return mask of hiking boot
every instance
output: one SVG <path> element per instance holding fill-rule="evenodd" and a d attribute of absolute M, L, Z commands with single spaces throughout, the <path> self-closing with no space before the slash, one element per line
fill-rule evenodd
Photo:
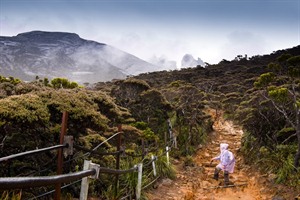
<path fill-rule="evenodd" d="M 216 168 L 215 169 L 213 179 L 218 180 L 219 178 L 219 172 L 220 170 Z"/>
<path fill-rule="evenodd" d="M 229 179 L 229 175 L 228 171 L 224 171 L 224 181 L 225 185 L 229 185 L 230 184 Z"/>

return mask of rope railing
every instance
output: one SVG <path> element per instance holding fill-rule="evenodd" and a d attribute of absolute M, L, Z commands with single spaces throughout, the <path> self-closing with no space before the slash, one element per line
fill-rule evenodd
<path fill-rule="evenodd" d="M 143 186 L 142 190 L 146 189 L 147 188 L 154 183 L 161 177 L 159 176 L 156 177 L 156 178 L 149 183 L 147 185 Z"/>
<path fill-rule="evenodd" d="M 141 190 L 147 187 L 159 179 L 156 175 L 155 161 L 157 160 L 158 156 L 151 155 L 151 160 L 144 164 L 143 163 L 147 161 L 146 157 L 149 153 L 147 148 L 145 152 L 143 140 L 143 146 L 142 155 L 137 155 L 143 158 L 140 162 L 129 169 L 119 169 L 120 156 L 122 153 L 126 154 L 124 150 L 121 149 L 121 137 L 122 129 L 120 124 L 118 127 L 118 132 L 103 141 L 92 149 L 88 149 L 83 147 L 77 146 L 73 144 L 73 137 L 65 135 L 67 128 L 67 119 L 68 117 L 67 112 L 63 112 L 62 121 L 62 126 L 59 145 L 24 152 L 0 158 L 0 162 L 3 162 L 31 155 L 53 150 L 58 149 L 57 175 L 49 176 L 6 177 L 0 178 L 0 190 L 22 189 L 55 185 L 55 190 L 50 191 L 35 197 L 33 199 L 39 198 L 50 194 L 55 191 L 55 198 L 60 200 L 60 190 L 78 182 L 81 181 L 80 199 L 87 199 L 88 193 L 88 181 L 87 177 L 94 178 L 99 178 L 99 173 L 115 174 L 116 178 L 116 188 L 118 184 L 118 175 L 136 172 L 138 173 L 138 179 L 135 191 L 135 199 L 139 200 L 141 196 Z M 99 165 L 87 160 L 84 160 L 84 165 L 82 171 L 78 172 L 61 175 L 63 166 L 64 163 L 77 159 L 90 156 L 91 155 L 96 155 L 100 156 L 111 155 L 116 155 L 116 168 L 114 169 L 102 167 Z M 117 152 L 98 152 L 97 150 L 104 144 L 112 139 L 118 135 L 117 144 Z M 154 177 L 157 177 L 147 185 L 142 188 L 143 169 L 148 167 L 152 165 L 153 169 L 147 176 L 149 179 L 153 171 Z M 62 148 L 66 148 L 63 153 L 65 156 L 69 155 L 73 155 L 73 149 L 74 145 L 80 151 L 87 152 L 82 155 L 70 157 L 68 161 L 63 163 Z M 130 192 L 126 194 L 130 199 L 133 193 L 133 188 L 129 188 Z M 166 150 L 167 160 L 169 162 L 168 156 L 169 144 L 166 144 L 167 146 Z M 74 182 L 67 185 L 61 187 L 61 183 L 67 183 L 69 182 Z M 171 128 L 170 121 L 169 123 L 169 132 Z M 170 131 L 170 137 L 172 135 Z M 33 175 L 31 172 L 29 175 Z"/>
<path fill-rule="evenodd" d="M 102 142 L 91 150 L 88 154 L 89 155 L 93 152 L 95 151 L 101 146 L 105 143 L 113 138 L 118 135 L 122 133 L 123 132 L 118 132 L 116 133 Z"/>
<path fill-rule="evenodd" d="M 119 174 L 117 175 L 135 172 L 138 172 L 138 180 L 136 188 L 136 199 L 139 200 L 141 196 L 141 190 L 146 188 L 148 187 L 157 181 L 157 180 L 161 177 L 156 175 L 156 170 L 154 162 L 158 159 L 158 156 L 156 156 L 152 155 L 151 160 L 144 165 L 142 164 L 144 163 L 139 163 L 133 167 L 129 169 L 121 170 L 102 167 L 99 166 L 99 173 L 114 174 Z M 142 178 L 143 168 L 145 168 L 151 165 L 152 163 L 153 170 L 150 172 L 154 174 L 155 179 L 153 180 L 145 186 L 142 187 Z M 87 199 L 88 183 L 85 179 L 81 186 L 81 190 L 83 197 L 80 198 L 84 199 Z M 166 147 L 165 153 L 167 154 L 167 160 L 169 163 L 168 155 L 170 148 Z M 131 197 L 131 194 L 125 196 L 127 197 L 122 197 L 121 199 L 125 199 L 128 197 Z M 85 161 L 87 167 L 89 162 L 90 164 L 90 161 L 85 160 Z M 146 176 L 149 177 L 150 173 Z M 160 158 L 162 155 L 159 156 Z M 145 160 L 144 158 L 143 161 Z"/>
<path fill-rule="evenodd" d="M 84 155 L 81 155 L 77 157 L 75 157 L 69 160 L 64 162 L 65 163 L 71 162 L 72 161 L 76 159 L 83 158 L 87 156 L 90 156 L 92 154 L 99 154 L 96 151 L 97 149 L 105 143 L 121 133 L 123 132 L 118 132 L 116 133 L 110 137 L 103 141 L 91 150 L 87 149 L 85 149 L 89 152 L 82 154 Z M 84 148 L 84 149 L 86 148 L 77 146 L 77 148 Z M 117 155 L 120 154 L 116 152 Z M 101 156 L 103 156 L 102 154 Z"/>
<path fill-rule="evenodd" d="M 58 182 L 62 183 L 74 181 L 74 179 L 80 179 L 80 178 L 89 176 L 95 174 L 95 169 L 91 169 L 87 170 L 71 174 L 59 175 L 59 176 L 37 177 L 28 177 L 22 178 L 24 177 L 14 178 L 0 178 L 0 188 L 9 189 L 26 188 L 33 187 L 37 187 L 54 184 Z M 136 164 L 135 166 L 129 169 L 122 170 L 118 170 L 109 168 L 101 167 L 99 169 L 99 173 L 114 174 L 123 174 L 130 173 L 138 171 L 138 167 Z M 158 156 L 153 156 L 152 154 L 152 159 L 147 163 L 145 164 L 143 168 L 146 168 L 152 164 L 157 160 Z M 142 191 L 157 181 L 160 177 L 161 176 L 157 176 L 157 177 L 145 186 L 144 185 L 141 189 Z M 55 192 L 55 190 L 51 190 L 53 191 L 50 191 L 30 199 L 28 200 L 31 200 L 42 197 L 48 195 L 49 195 Z M 77 181 L 61 187 L 61 189 L 65 188 L 76 183 L 80 182 L 82 180 L 77 180 Z M 125 199 L 128 197 L 132 196 L 132 194 L 130 194 L 125 197 L 120 198 Z M 19 184 L 14 184 L 17 182 Z"/>
<path fill-rule="evenodd" d="M 58 145 L 45 148 L 33 150 L 20 153 L 0 158 L 0 162 L 7 161 L 12 159 L 16 159 L 17 158 L 26 156 L 35 154 L 44 152 L 53 150 L 58 149 L 64 148 L 68 146 L 67 144 L 62 144 L 64 145 Z"/>
<path fill-rule="evenodd" d="M 63 183 L 77 181 L 66 186 L 61 187 L 62 189 L 68 186 L 76 183 L 80 181 L 79 179 L 96 174 L 96 170 L 92 168 L 84 171 L 68 174 L 52 176 L 38 177 L 18 177 L 0 178 L 0 188 L 5 190 L 6 189 L 22 189 L 36 187 L 40 187 L 49 185 L 53 185 L 59 183 Z M 151 160 L 144 165 L 141 163 L 129 169 L 121 170 L 114 169 L 102 167 L 99 166 L 99 173 L 116 174 L 123 174 L 130 173 L 138 171 L 140 179 L 141 179 L 142 168 L 147 168 L 152 164 L 154 172 L 155 171 L 155 167 L 154 163 L 157 159 L 170 151 L 170 148 L 167 147 L 165 151 L 164 151 L 162 155 L 156 156 L 152 155 Z M 140 195 L 140 191 L 148 187 L 155 182 L 161 177 L 158 176 L 145 186 L 141 187 L 141 180 L 139 180 L 140 183 L 137 191 L 139 191 L 138 197 Z M 49 149 L 61 148 L 67 145 L 59 145 L 43 149 L 45 151 Z M 54 192 L 54 190 L 45 193 L 38 196 L 39 197 L 45 196 Z M 153 175 L 156 176 L 156 171 Z M 29 152 L 24 152 L 27 153 Z"/>
<path fill-rule="evenodd" d="M 0 178 L 0 188 L 4 190 L 11 189 L 23 189 L 28 188 L 45 186 L 52 185 L 59 183 L 63 183 L 75 181 L 84 177 L 91 176 L 89 175 L 93 175 L 97 172 L 96 171 L 95 169 L 89 169 L 91 170 L 87 170 L 68 174 L 50 176 L 32 177 L 14 177 Z"/>
<path fill-rule="evenodd" d="M 151 153 L 147 151 L 141 155 L 143 158 L 140 162 L 129 169 L 124 169 L 122 170 L 117 167 L 114 169 L 102 167 L 89 161 L 85 160 L 85 164 L 82 171 L 68 174 L 49 176 L 25 177 L 16 177 L 0 178 L 0 188 L 4 190 L 11 189 L 23 189 L 35 187 L 39 187 L 64 183 L 73 182 L 73 183 L 60 187 L 62 189 L 81 181 L 81 193 L 83 191 L 85 197 L 87 195 L 88 186 L 87 177 L 98 178 L 99 173 L 114 174 L 117 176 L 123 174 L 137 172 L 138 174 L 138 181 L 136 189 L 136 199 L 140 199 L 141 194 L 141 190 L 146 188 L 150 185 L 157 181 L 161 177 L 156 175 L 156 171 L 155 162 L 160 156 L 166 155 L 168 164 L 169 166 L 169 152 L 171 149 L 168 141 L 166 148 L 161 155 L 157 156 L 152 155 L 150 160 L 145 157 Z M 13 159 L 22 157 L 27 155 L 31 155 L 51 150 L 64 148 L 67 147 L 69 151 L 71 146 L 72 154 L 66 154 L 71 156 L 73 153 L 73 147 L 81 151 L 87 152 L 82 155 L 71 158 L 67 162 L 80 158 L 86 157 L 92 155 L 104 156 L 105 155 L 114 155 L 118 156 L 126 151 L 120 149 L 120 141 L 116 152 L 98 152 L 97 149 L 119 134 L 119 141 L 120 139 L 120 135 L 122 132 L 120 129 L 119 131 L 103 141 L 92 149 L 88 149 L 84 147 L 78 146 L 71 143 L 62 144 L 46 148 L 33 150 L 4 157 L 0 158 L 0 162 L 7 161 Z M 147 176 L 148 179 L 153 172 L 155 179 L 153 180 L 145 186 L 142 187 L 143 168 L 146 168 L 152 165 L 153 169 Z M 40 195 L 34 198 L 39 198 L 50 194 L 54 192 L 54 190 L 45 193 Z M 80 199 L 87 199 L 84 197 Z M 82 188 L 86 187 L 86 189 L 82 189 Z M 133 194 L 129 194 L 130 197 Z M 144 164 L 142 163 L 147 162 Z"/>
<path fill-rule="evenodd" d="M 98 173 L 102 173 L 115 174 L 124 174 L 132 172 L 137 171 L 137 167 L 135 166 L 129 169 L 123 170 L 117 170 L 108 168 L 100 167 L 100 172 Z"/>
<path fill-rule="evenodd" d="M 144 167 L 146 167 L 150 166 L 153 162 L 157 160 L 157 156 L 154 156 L 148 163 L 144 164 Z"/>

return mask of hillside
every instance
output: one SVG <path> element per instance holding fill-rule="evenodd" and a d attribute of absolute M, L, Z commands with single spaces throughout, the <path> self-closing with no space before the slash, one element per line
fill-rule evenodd
<path fill-rule="evenodd" d="M 300 185 L 299 178 L 299 171 L 294 172 L 297 161 L 295 157 L 296 152 L 299 152 L 299 133 L 293 123 L 296 123 L 299 116 L 298 108 L 291 107 L 294 98 L 299 101 L 300 91 L 299 84 L 299 64 L 300 46 L 289 49 L 276 51 L 269 55 L 250 57 L 252 58 L 238 57 L 232 61 L 223 60 L 218 65 L 210 65 L 204 68 L 199 67 L 184 69 L 168 72 L 167 71 L 142 74 L 135 77 L 148 83 L 150 87 L 154 87 L 161 92 L 176 110 L 177 115 L 181 115 L 188 120 L 190 134 L 189 138 L 193 138 L 193 123 L 197 114 L 197 110 L 201 104 L 215 109 L 216 113 L 225 110 L 225 116 L 243 127 L 244 133 L 240 140 L 239 155 L 246 156 L 243 160 L 243 164 L 249 165 L 247 167 L 258 169 L 256 172 L 261 172 L 264 176 L 271 177 L 268 181 L 263 180 L 266 187 L 273 191 L 264 199 L 268 199 L 274 196 L 281 186 L 276 184 L 283 183 L 289 185 L 285 190 L 281 188 L 280 198 L 292 198 L 288 195 L 296 195 L 299 188 L 292 191 L 288 191 L 288 187 Z M 263 74 L 277 74 L 277 78 L 270 82 L 265 91 L 264 87 L 256 87 L 257 83 L 262 79 Z M 167 187 L 158 192 L 164 194 L 173 189 L 174 194 L 169 196 L 169 199 L 180 199 L 179 189 L 181 182 L 173 182 L 178 186 Z M 282 103 L 281 101 L 278 96 L 270 96 L 274 93 L 268 93 L 269 90 L 275 92 L 277 88 L 274 86 L 277 86 L 279 92 L 283 88 L 287 88 L 294 96 L 287 96 Z M 106 83 L 105 86 L 99 82 L 95 87 L 100 89 L 114 87 L 123 81 L 112 83 Z M 190 198 L 188 192 L 180 195 L 187 195 L 185 199 L 196 199 L 204 196 L 194 192 L 194 196 Z M 194 183 L 190 185 L 184 181 L 191 190 L 195 192 L 195 188 L 200 188 L 198 182 Z M 256 187 L 256 193 L 251 197 L 262 195 Z M 203 152 L 201 148 L 197 153 L 202 156 Z M 288 121 L 283 115 L 281 112 L 285 113 L 288 117 Z M 202 166 L 198 161 L 194 161 L 198 166 Z M 281 106 L 278 110 L 273 105 Z M 192 139 L 187 144 L 193 144 Z M 157 199 L 156 194 L 152 199 Z M 293 69 L 294 74 L 290 78 Z M 214 141 L 215 144 L 222 141 Z M 185 177 L 188 179 L 194 179 L 191 177 Z M 183 134 L 180 131 L 176 134 Z M 179 173 L 187 173 L 184 171 Z"/>
<path fill-rule="evenodd" d="M 282 187 L 296 193 L 299 188 L 299 171 L 296 154 L 299 150 L 297 123 L 299 107 L 300 46 L 289 49 L 277 51 L 269 55 L 255 56 L 251 58 L 239 57 L 232 61 L 223 60 L 219 64 L 178 70 L 146 73 L 124 79 L 96 83 L 93 88 L 69 87 L 67 83 L 56 87 L 55 82 L 40 79 L 27 83 L 14 78 L 0 77 L 0 125 L 1 157 L 28 150 L 53 145 L 57 143 L 61 126 L 61 113 L 66 110 L 69 114 L 68 135 L 73 135 L 76 148 L 73 156 L 65 158 L 70 160 L 64 168 L 64 173 L 80 170 L 83 162 L 84 149 L 89 151 L 116 133 L 120 124 L 124 127 L 122 139 L 125 153 L 121 157 L 121 166 L 126 169 L 141 161 L 149 161 L 151 154 L 160 155 L 167 145 L 172 145 L 171 157 L 174 164 L 175 159 L 187 165 L 199 165 L 204 160 L 196 158 L 206 153 L 201 146 L 215 144 L 214 148 L 223 140 L 227 141 L 226 134 L 215 138 L 214 143 L 207 143 L 213 136 L 214 126 L 221 112 L 225 120 L 230 120 L 241 127 L 243 134 L 237 139 L 238 157 L 239 166 L 248 166 L 270 178 L 269 188 Z M 55 171 L 55 152 L 51 152 L 39 157 L 32 156 L 12 162 L 0 163 L 0 176 L 5 177 L 11 176 L 50 175 Z M 93 182 L 90 196 L 111 199 L 117 199 L 135 190 L 135 175 L 120 176 L 120 185 L 126 188 L 115 195 L 114 184 L 110 176 L 103 174 L 100 180 Z M 97 154 L 90 154 L 86 157 L 105 167 L 116 168 L 116 157 L 112 155 L 97 156 Z M 167 165 L 163 157 L 158 161 L 160 178 L 175 178 L 171 166 Z M 51 186 L 21 191 L 24 197 L 36 196 L 45 191 L 51 190 Z M 116 140 L 111 140 L 95 152 L 99 153 L 116 152 Z M 75 185 L 65 191 L 64 195 L 79 198 L 79 187 Z M 144 184 L 150 183 L 153 177 L 145 177 Z M 150 169 L 145 169 L 145 174 L 152 174 Z M 283 193 L 281 197 L 288 196 Z M 271 197 L 276 196 L 272 192 Z"/>
<path fill-rule="evenodd" d="M 285 53 L 287 53 L 295 56 L 300 54 L 300 45 L 290 49 L 283 50 L 279 50 L 268 55 L 259 55 L 248 58 L 243 57 L 232 61 L 222 60 L 219 64 L 213 65 L 209 65 L 205 67 L 186 68 L 169 72 L 165 71 L 161 72 L 146 73 L 136 76 L 137 78 L 142 79 L 146 81 L 151 85 L 156 87 L 160 87 L 167 84 L 177 80 L 181 80 L 186 82 L 191 83 L 200 87 L 199 89 L 205 85 L 207 86 L 213 84 L 214 86 L 214 90 L 218 90 L 218 85 L 227 85 L 235 83 L 241 83 L 240 80 L 245 81 L 249 78 L 256 77 L 262 73 L 266 72 L 266 68 L 269 63 L 275 61 L 277 57 Z M 253 86 L 251 84 L 247 84 L 248 88 Z M 235 87 L 231 89 L 235 92 Z M 226 93 L 226 90 L 221 92 Z"/>

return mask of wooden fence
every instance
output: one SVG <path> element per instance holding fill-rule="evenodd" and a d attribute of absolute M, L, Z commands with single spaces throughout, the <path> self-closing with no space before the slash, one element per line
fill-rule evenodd
<path fill-rule="evenodd" d="M 57 169 L 57 175 L 51 176 L 16 177 L 5 177 L 0 178 L 0 189 L 3 190 L 22 189 L 26 188 L 39 187 L 51 185 L 55 185 L 55 190 L 40 195 L 31 199 L 35 199 L 55 193 L 54 198 L 55 200 L 59 200 L 61 195 L 61 189 L 65 188 L 81 181 L 80 200 L 86 200 L 88 195 L 89 183 L 89 179 L 98 179 L 100 173 L 115 174 L 115 193 L 117 193 L 119 177 L 119 175 L 129 173 L 138 173 L 138 178 L 135 193 L 135 199 L 139 200 L 141 196 L 141 191 L 146 188 L 151 184 L 152 184 L 158 179 L 155 161 L 157 160 L 158 156 L 152 155 L 150 160 L 147 164 L 137 163 L 132 168 L 124 170 L 120 170 L 120 154 L 124 152 L 121 149 L 121 139 L 122 129 L 120 125 L 118 128 L 118 132 L 111 136 L 91 150 L 73 144 L 73 137 L 66 135 L 67 120 L 68 116 L 66 112 L 63 112 L 62 125 L 60 137 L 60 144 L 53 146 L 20 153 L 0 158 L 0 162 L 5 162 L 9 160 L 53 150 L 58 150 Z M 84 160 L 83 170 L 78 172 L 62 174 L 63 162 L 63 155 L 72 155 L 74 146 L 78 149 L 87 152 L 79 157 L 85 157 L 92 154 L 101 155 L 116 155 L 116 168 L 114 169 L 102 167 L 99 165 L 88 160 Z M 109 153 L 101 153 L 95 152 L 99 147 L 116 136 L 117 136 L 117 151 Z M 147 167 L 153 167 L 153 174 L 156 178 L 146 186 L 142 186 L 143 169 Z M 165 152 L 161 156 L 166 155 L 168 166 L 169 164 L 169 155 L 170 147 L 166 146 Z M 73 181 L 73 183 L 61 187 L 61 183 L 68 183 Z M 119 199 L 125 199 L 129 197 L 126 196 Z"/>

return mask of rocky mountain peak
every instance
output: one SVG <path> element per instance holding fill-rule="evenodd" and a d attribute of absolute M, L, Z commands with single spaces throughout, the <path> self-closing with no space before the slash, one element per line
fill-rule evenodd
<path fill-rule="evenodd" d="M 6 76 L 13 76 L 26 81 L 32 81 L 37 75 L 41 78 L 45 77 L 50 79 L 58 77 L 68 78 L 72 81 L 83 83 L 87 82 L 92 83 L 103 81 L 108 81 L 114 79 L 124 78 L 128 75 L 134 75 L 151 71 L 158 71 L 158 67 L 121 50 L 105 44 L 83 39 L 74 33 L 56 32 L 32 31 L 30 32 L 22 33 L 12 37 L 0 37 L 0 74 Z"/>
<path fill-rule="evenodd" d="M 15 39 L 20 40 L 33 42 L 42 43 L 55 43 L 63 41 L 68 42 L 75 44 L 76 43 L 80 43 L 84 42 L 84 40 L 74 33 L 58 32 L 54 32 L 36 31 L 30 31 L 32 32 L 21 33 L 16 36 L 15 35 Z"/>
<path fill-rule="evenodd" d="M 195 66 L 199 65 L 204 67 L 205 65 L 205 63 L 198 57 L 197 61 L 191 54 L 185 54 L 182 59 L 181 64 L 182 67 L 197 67 Z"/>

